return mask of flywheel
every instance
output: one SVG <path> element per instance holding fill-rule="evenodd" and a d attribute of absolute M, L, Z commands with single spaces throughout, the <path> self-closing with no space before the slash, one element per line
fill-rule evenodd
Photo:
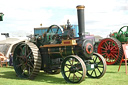
<path fill-rule="evenodd" d="M 33 79 L 36 77 L 40 70 L 41 66 L 41 57 L 38 47 L 34 44 L 30 42 L 22 43 L 24 42 L 20 43 L 16 46 L 16 47 L 14 51 L 13 62 L 14 68 L 16 73 L 18 77 L 22 78 Z"/>

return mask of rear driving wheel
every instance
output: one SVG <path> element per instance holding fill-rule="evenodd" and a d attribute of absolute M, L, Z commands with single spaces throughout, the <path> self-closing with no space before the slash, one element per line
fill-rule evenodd
<path fill-rule="evenodd" d="M 106 38 L 104 39 L 99 43 L 97 52 L 102 55 L 105 59 L 108 65 L 110 65 L 119 63 L 123 54 L 123 51 L 121 43 L 116 39 L 111 37 L 112 38 Z"/>
<path fill-rule="evenodd" d="M 34 79 L 39 72 L 39 71 L 41 67 L 41 57 L 38 49 L 37 46 L 32 43 L 28 42 L 26 43 L 19 43 L 16 47 L 14 51 L 13 62 L 14 68 L 16 73 L 18 77 L 23 78 Z"/>

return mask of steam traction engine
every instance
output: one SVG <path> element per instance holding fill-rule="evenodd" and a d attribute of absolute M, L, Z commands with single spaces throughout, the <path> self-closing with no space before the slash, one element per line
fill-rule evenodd
<path fill-rule="evenodd" d="M 99 53 L 105 58 L 108 65 L 116 64 L 120 62 L 122 58 L 123 54 L 123 51 L 122 44 L 128 43 L 128 26 L 123 26 L 123 28 L 122 26 L 118 32 L 110 33 L 110 38 L 106 38 L 102 40 L 101 41 L 98 46 L 97 52 Z"/>
<path fill-rule="evenodd" d="M 79 37 L 77 38 L 76 39 L 73 35 L 73 31 L 74 30 L 70 29 L 69 21 L 66 29 L 62 29 L 61 27 L 57 25 L 53 25 L 48 28 L 47 32 L 42 35 L 44 36 L 38 36 L 38 35 L 33 38 L 28 42 L 22 43 L 17 44 L 16 49 L 15 47 L 13 61 L 15 71 L 18 76 L 18 77 L 23 78 L 33 79 L 36 77 L 40 70 L 42 70 L 47 73 L 52 74 L 57 74 L 61 72 L 64 78 L 67 82 L 74 83 L 79 83 L 85 79 L 86 73 L 88 77 L 96 78 L 100 78 L 105 74 L 106 70 L 106 62 L 105 60 L 100 54 L 96 53 L 93 52 L 93 45 L 91 41 L 85 39 L 84 17 L 84 6 L 80 6 L 77 6 L 78 15 L 79 33 Z M 58 30 L 62 32 L 62 34 L 58 34 Z"/>

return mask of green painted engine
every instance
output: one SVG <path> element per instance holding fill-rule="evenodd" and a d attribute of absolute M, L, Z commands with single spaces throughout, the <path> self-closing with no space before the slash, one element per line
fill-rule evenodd
<path fill-rule="evenodd" d="M 128 26 L 125 26 L 121 27 L 119 31 L 117 32 L 119 33 L 115 32 L 110 34 L 110 37 L 113 37 L 117 39 L 121 42 L 124 43 L 128 42 Z"/>
<path fill-rule="evenodd" d="M 42 36 L 38 35 L 33 35 L 35 36 L 31 37 L 29 41 L 22 43 L 17 44 L 16 49 L 15 47 L 13 61 L 15 71 L 18 77 L 23 78 L 33 79 L 36 77 L 40 70 L 42 70 L 47 73 L 50 74 L 57 74 L 61 72 L 65 80 L 70 83 L 79 83 L 84 80 L 84 79 L 86 75 L 89 77 L 96 78 L 100 78 L 105 74 L 106 70 L 106 64 L 105 60 L 100 54 L 96 53 L 93 52 L 93 45 L 92 41 L 85 38 L 84 18 L 84 6 L 82 5 L 83 6 L 79 5 L 81 6 L 77 6 L 78 15 L 79 33 L 79 37 L 74 37 L 74 34 L 70 24 L 68 20 L 66 27 L 64 29 L 61 27 L 57 25 L 52 25 L 48 28 L 46 34 L 45 32 Z"/>

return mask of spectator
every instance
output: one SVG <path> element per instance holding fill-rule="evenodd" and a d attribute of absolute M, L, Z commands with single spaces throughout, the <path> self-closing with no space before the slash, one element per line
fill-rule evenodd
<path fill-rule="evenodd" d="M 13 53 L 10 53 L 9 58 L 9 66 L 13 66 Z"/>

